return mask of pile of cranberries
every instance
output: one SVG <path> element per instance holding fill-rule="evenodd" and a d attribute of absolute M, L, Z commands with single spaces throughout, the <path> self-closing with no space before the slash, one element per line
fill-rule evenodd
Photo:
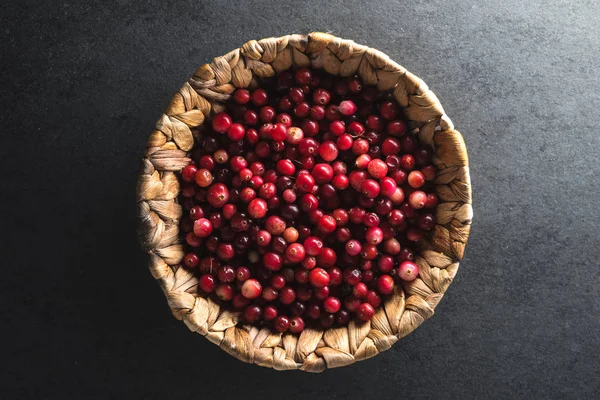
<path fill-rule="evenodd" d="M 363 85 L 357 77 L 338 78 L 317 70 L 302 68 L 262 82 L 255 90 L 236 89 L 225 111 L 216 114 L 204 129 L 192 155 L 193 162 L 182 170 L 181 203 L 186 213 L 181 223 L 187 248 L 184 265 L 198 270 L 200 291 L 207 295 L 215 295 L 230 308 L 242 311 L 245 322 L 260 325 L 269 324 L 274 331 L 298 333 L 310 324 L 326 328 L 345 325 L 354 317 L 367 322 L 399 282 L 415 280 L 419 272 L 414 260 L 414 243 L 435 226 L 434 211 L 438 201 L 429 182 L 435 178 L 436 170 L 432 163 L 432 150 L 408 131 L 399 106 L 389 93 L 378 92 L 375 87 Z"/>

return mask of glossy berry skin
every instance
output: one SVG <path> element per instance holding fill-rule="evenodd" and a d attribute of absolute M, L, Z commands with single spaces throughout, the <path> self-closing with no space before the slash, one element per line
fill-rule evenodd
<path fill-rule="evenodd" d="M 283 315 L 278 315 L 274 320 L 273 326 L 276 331 L 282 333 L 288 330 L 290 326 L 290 322 L 289 318 Z"/>
<path fill-rule="evenodd" d="M 260 198 L 255 198 L 249 202 L 248 207 L 248 212 L 249 216 L 255 219 L 259 219 L 264 218 L 268 210 L 267 203 L 264 199 Z"/>
<path fill-rule="evenodd" d="M 266 269 L 273 271 L 277 271 L 281 268 L 283 264 L 283 260 L 281 256 L 281 255 L 278 254 L 273 252 L 267 252 L 263 257 L 263 264 Z"/>
<path fill-rule="evenodd" d="M 398 269 L 398 277 L 405 281 L 412 281 L 418 277 L 419 271 L 417 264 L 411 261 L 403 261 Z"/>
<path fill-rule="evenodd" d="M 362 320 L 364 321 L 368 321 L 372 319 L 375 313 L 375 309 L 374 308 L 371 304 L 367 303 L 361 303 L 357 311 L 357 317 Z"/>
<path fill-rule="evenodd" d="M 198 284 L 201 290 L 206 293 L 210 293 L 213 292 L 216 286 L 216 282 L 215 278 L 211 275 L 204 275 L 199 278 Z"/>
<path fill-rule="evenodd" d="M 309 281 L 312 286 L 316 288 L 322 288 L 326 286 L 330 283 L 330 277 L 328 273 L 324 269 L 320 268 L 315 268 L 310 271 L 309 276 Z"/>
<path fill-rule="evenodd" d="M 303 331 L 305 326 L 304 320 L 301 317 L 297 316 L 296 317 L 292 317 L 290 320 L 289 331 L 293 333 L 299 333 Z"/>
<path fill-rule="evenodd" d="M 254 299 L 260 296 L 262 291 L 262 287 L 260 283 L 255 279 L 248 279 L 242 284 L 241 292 L 244 297 L 248 299 Z"/>
<path fill-rule="evenodd" d="M 341 302 L 338 298 L 334 297 L 329 297 L 325 299 L 323 303 L 323 307 L 327 312 L 331 313 L 335 313 L 339 311 L 341 307 Z"/>
<path fill-rule="evenodd" d="M 314 179 L 316 184 L 321 184 L 328 183 L 332 179 L 334 174 L 333 169 L 329 164 L 324 164 L 316 164 L 313 168 L 311 174 Z"/>
<path fill-rule="evenodd" d="M 392 293 L 394 288 L 394 282 L 393 278 L 389 275 L 382 275 L 378 278 L 377 283 L 377 289 L 380 293 L 384 295 L 388 295 Z"/>
<path fill-rule="evenodd" d="M 190 182 L 194 181 L 196 173 L 198 169 L 195 165 L 191 164 L 189 165 L 188 165 L 183 169 L 181 174 L 182 178 L 185 182 Z"/>
<path fill-rule="evenodd" d="M 293 263 L 298 263 L 302 261 L 305 257 L 306 256 L 306 252 L 304 248 L 301 244 L 297 243 L 291 243 L 293 244 L 289 245 L 285 251 L 285 256 L 287 260 Z"/>
<path fill-rule="evenodd" d="M 199 220 L 194 221 L 194 234 L 200 238 L 204 238 L 210 236 L 211 232 L 212 234 L 213 226 L 209 219 L 203 218 L 197 219 Z"/>
<path fill-rule="evenodd" d="M 267 92 L 263 89 L 255 89 L 251 94 L 251 99 L 254 105 L 258 107 L 261 107 L 266 105 L 268 101 L 268 96 Z"/>
<path fill-rule="evenodd" d="M 212 121 L 212 127 L 216 132 L 221 133 L 226 133 L 228 129 L 233 123 L 232 118 L 226 113 L 222 112 L 214 115 Z"/>

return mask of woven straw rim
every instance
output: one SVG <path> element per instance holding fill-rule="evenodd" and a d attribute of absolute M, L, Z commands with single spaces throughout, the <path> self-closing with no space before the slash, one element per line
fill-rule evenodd
<path fill-rule="evenodd" d="M 142 246 L 148 252 L 150 272 L 163 289 L 172 312 L 177 319 L 183 320 L 190 330 L 201 334 L 241 361 L 281 370 L 299 369 L 310 372 L 320 372 L 328 368 L 345 366 L 377 355 L 411 332 L 431 316 L 457 272 L 469 234 L 472 215 L 470 183 L 467 152 L 461 135 L 454 127 L 435 95 L 423 81 L 379 51 L 324 33 L 315 32 L 308 35 L 293 35 L 249 41 L 241 47 L 200 67 L 193 76 L 173 97 L 149 139 L 143 160 L 137 188 L 139 235 Z M 308 328 L 299 335 L 273 333 L 270 329 L 238 324 L 240 313 L 221 309 L 219 303 L 196 295 L 198 282 L 193 272 L 180 266 L 184 253 L 179 232 L 179 221 L 182 216 L 182 207 L 176 202 L 180 187 L 176 174 L 191 161 L 189 156 L 202 124 L 209 115 L 224 110 L 224 104 L 236 88 L 256 87 L 258 78 L 271 77 L 282 71 L 306 66 L 321 68 L 332 75 L 349 76 L 358 74 L 366 84 L 375 85 L 382 91 L 390 90 L 404 110 L 411 127 L 417 131 L 420 140 L 433 146 L 438 174 L 434 182 L 440 202 L 436 210 L 437 226 L 419 244 L 420 254 L 416 259 L 420 273 L 419 278 L 396 287 L 392 296 L 386 300 L 370 322 L 353 321 L 346 327 L 324 330 Z"/>

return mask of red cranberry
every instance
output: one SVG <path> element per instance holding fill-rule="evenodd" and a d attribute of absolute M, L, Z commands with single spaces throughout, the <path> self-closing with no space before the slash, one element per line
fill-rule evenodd
<path fill-rule="evenodd" d="M 259 219 L 263 218 L 266 214 L 268 210 L 266 201 L 260 198 L 255 198 L 249 202 L 248 207 L 248 213 L 252 218 Z"/>
<path fill-rule="evenodd" d="M 309 281 L 312 286 L 317 288 L 321 288 L 327 286 L 330 282 L 330 277 L 328 273 L 324 269 L 320 268 L 315 268 L 310 270 L 309 277 Z"/>
<path fill-rule="evenodd" d="M 290 322 L 289 318 L 283 315 L 278 315 L 274 320 L 273 326 L 276 331 L 282 333 L 288 330 L 290 326 Z"/>
<path fill-rule="evenodd" d="M 338 298 L 334 297 L 329 297 L 325 299 L 323 303 L 323 307 L 327 312 L 331 313 L 335 313 L 340 310 L 341 306 L 341 302 Z"/>
<path fill-rule="evenodd" d="M 227 283 L 232 282 L 235 280 L 236 272 L 230 265 L 226 265 L 219 268 L 217 274 L 219 281 Z"/>
<path fill-rule="evenodd" d="M 330 101 L 331 100 L 331 96 L 329 92 L 327 90 L 323 89 L 316 89 L 313 94 L 313 102 L 319 105 L 323 106 L 327 105 Z"/>
<path fill-rule="evenodd" d="M 188 253 L 184 258 L 184 264 L 189 268 L 194 268 L 198 266 L 200 262 L 200 261 L 197 255 L 193 253 Z"/>
<path fill-rule="evenodd" d="M 352 151 L 355 155 L 366 154 L 369 150 L 369 146 L 370 146 L 368 141 L 364 139 L 358 139 L 353 142 L 352 147 Z"/>
<path fill-rule="evenodd" d="M 393 278 L 389 275 L 383 275 L 378 278 L 377 283 L 377 290 L 382 294 L 387 295 L 392 293 L 394 288 L 394 282 Z"/>
<path fill-rule="evenodd" d="M 242 284 L 241 292 L 244 297 L 248 299 L 254 299 L 260 296 L 262 291 L 262 287 L 260 283 L 255 279 L 248 279 Z"/>
<path fill-rule="evenodd" d="M 380 191 L 380 187 L 378 183 L 376 181 L 371 179 L 367 179 L 362 183 L 361 188 L 361 193 L 368 198 L 373 199 L 377 197 L 379 195 Z"/>
<path fill-rule="evenodd" d="M 319 319 L 319 321 L 321 326 L 326 329 L 331 327 L 334 324 L 335 320 L 335 316 L 332 314 L 326 313 L 322 313 Z"/>
<path fill-rule="evenodd" d="M 215 289 L 215 292 L 218 297 L 223 301 L 228 301 L 232 299 L 234 295 L 234 289 L 232 285 L 224 283 L 220 283 L 222 284 L 217 285 Z"/>
<path fill-rule="evenodd" d="M 365 297 L 366 302 L 368 303 L 373 307 L 379 307 L 381 304 L 381 298 L 375 291 L 371 290 L 370 289 Z"/>
<path fill-rule="evenodd" d="M 407 281 L 412 281 L 418 277 L 419 271 L 417 264 L 411 261 L 405 261 L 400 264 L 398 271 L 398 275 L 402 280 Z"/>
<path fill-rule="evenodd" d="M 337 158 L 339 152 L 337 147 L 335 143 L 331 141 L 326 141 L 321 144 L 319 148 L 319 154 L 323 160 L 330 162 L 331 162 Z"/>
<path fill-rule="evenodd" d="M 375 309 L 374 308 L 371 304 L 367 303 L 362 303 L 359 308 L 358 307 L 357 314 L 358 318 L 364 321 L 368 321 L 372 319 L 375 313 Z"/>
<path fill-rule="evenodd" d="M 348 133 L 355 136 L 360 136 L 364 134 L 365 130 L 364 126 L 360 123 L 356 121 L 354 121 L 348 124 L 347 131 Z"/>
<path fill-rule="evenodd" d="M 329 131 L 335 136 L 340 136 L 345 133 L 345 126 L 344 122 L 339 120 L 335 120 L 330 123 L 329 127 Z"/>
<path fill-rule="evenodd" d="M 424 208 L 427 203 L 427 194 L 422 191 L 418 190 L 411 193 L 408 200 L 409 203 L 412 208 L 417 209 Z"/>
<path fill-rule="evenodd" d="M 371 260 L 375 259 L 378 253 L 376 245 L 370 243 L 367 243 L 363 244 L 362 249 L 360 256 L 364 259 L 369 260 Z"/>
<path fill-rule="evenodd" d="M 368 129 L 378 132 L 382 131 L 384 127 L 384 122 L 382 118 L 378 116 L 374 115 L 372 115 L 367 118 L 367 122 L 366 124 Z"/>
<path fill-rule="evenodd" d="M 353 145 L 353 137 L 348 134 L 342 134 L 342 135 L 338 137 L 337 142 L 336 142 L 339 149 L 345 151 L 350 149 Z"/>
<path fill-rule="evenodd" d="M 216 183 L 211 186 L 208 190 L 207 196 L 207 200 L 213 207 L 217 208 L 221 207 L 228 202 L 229 198 L 229 191 L 225 185 L 221 183 Z"/>
<path fill-rule="evenodd" d="M 303 331 L 305 326 L 304 320 L 301 317 L 298 316 L 291 318 L 289 328 L 290 332 L 295 333 L 299 333 Z"/>
<path fill-rule="evenodd" d="M 233 124 L 232 118 L 226 113 L 222 112 L 214 115 L 212 121 L 212 127 L 216 132 L 223 133 L 227 132 L 228 128 Z"/>
<path fill-rule="evenodd" d="M 255 106 L 260 107 L 261 107 L 267 104 L 268 100 L 268 96 L 267 92 L 263 89 L 255 89 L 251 94 L 251 99 Z"/>
<path fill-rule="evenodd" d="M 294 302 L 296 298 L 295 290 L 292 288 L 288 286 L 287 286 L 280 290 L 279 299 L 280 300 L 282 304 L 288 305 Z"/>
<path fill-rule="evenodd" d="M 387 101 L 382 103 L 379 108 L 380 115 L 385 119 L 388 120 L 392 120 L 397 117 L 397 116 L 399 112 L 399 108 L 396 102 L 391 101 Z"/>
<path fill-rule="evenodd" d="M 317 184 L 321 184 L 328 183 L 333 177 L 333 168 L 328 164 L 316 164 L 313 168 L 311 174 Z"/>
<path fill-rule="evenodd" d="M 339 104 L 338 108 L 341 114 L 345 116 L 353 115 L 357 110 L 357 106 L 350 100 L 344 100 Z"/>
<path fill-rule="evenodd" d="M 250 93 L 248 90 L 242 89 L 238 89 L 234 92 L 233 97 L 234 101 L 239 104 L 245 104 L 249 102 L 250 100 Z"/>
<path fill-rule="evenodd" d="M 302 196 L 300 200 L 300 206 L 301 210 L 305 212 L 309 212 L 316 209 L 317 208 L 319 203 L 317 198 L 312 194 L 307 193 Z"/>
<path fill-rule="evenodd" d="M 409 173 L 408 178 L 408 184 L 413 188 L 418 188 L 422 187 L 425 183 L 425 178 L 423 174 L 419 171 L 414 170 Z"/>
<path fill-rule="evenodd" d="M 281 235 L 285 229 L 286 225 L 285 221 L 281 218 L 277 216 L 271 216 L 266 220 L 265 225 L 265 229 L 271 233 L 273 235 Z"/>
<path fill-rule="evenodd" d="M 250 278 L 250 271 L 247 267 L 241 266 L 236 269 L 236 279 L 240 282 L 244 282 Z"/>
<path fill-rule="evenodd" d="M 208 219 L 204 218 L 197 219 L 199 220 L 194 221 L 194 234 L 200 238 L 204 238 L 209 236 L 212 232 L 213 228 L 213 224 Z"/>
<path fill-rule="evenodd" d="M 372 159 L 368 164 L 368 170 L 369 174 L 375 178 L 380 179 L 384 178 L 387 175 L 388 171 L 388 167 L 386 163 L 382 160 L 380 159 Z"/>
<path fill-rule="evenodd" d="M 214 291 L 216 284 L 215 278 L 211 275 L 206 274 L 200 277 L 198 284 L 201 290 L 206 293 L 210 293 Z"/>
<path fill-rule="evenodd" d="M 185 167 L 182 171 L 182 179 L 187 182 L 193 182 L 197 171 L 198 170 L 196 166 L 192 164 L 190 164 Z"/>
<path fill-rule="evenodd" d="M 353 295 L 358 298 L 362 298 L 365 297 L 368 291 L 368 287 L 365 283 L 359 282 L 353 288 Z"/>
<path fill-rule="evenodd" d="M 387 124 L 387 128 L 386 129 L 388 134 L 395 136 L 403 136 L 406 132 L 406 125 L 403 121 L 399 120 L 394 120 L 396 121 L 391 121 Z"/>
<path fill-rule="evenodd" d="M 275 319 L 278 315 L 278 313 L 277 309 L 273 306 L 269 305 L 264 308 L 263 315 L 263 319 L 266 321 L 271 321 Z"/>
<path fill-rule="evenodd" d="M 293 263 L 298 263 L 302 261 L 306 255 L 306 252 L 304 248 L 301 244 L 297 243 L 292 243 L 292 244 L 288 246 L 285 252 L 286 258 L 288 260 Z"/>
<path fill-rule="evenodd" d="M 186 236 L 186 243 L 192 247 L 199 247 L 202 243 L 202 239 L 197 236 L 192 232 L 188 232 Z"/>
<path fill-rule="evenodd" d="M 348 284 L 353 286 L 360 282 L 362 278 L 362 272 L 357 268 L 348 268 L 344 270 L 343 274 L 343 278 L 344 282 Z"/>
<path fill-rule="evenodd" d="M 254 323 L 258 321 L 262 315 L 262 309 L 260 306 L 256 305 L 250 305 L 245 309 L 244 314 L 244 318 L 247 323 Z"/>
<path fill-rule="evenodd" d="M 286 281 L 283 275 L 273 275 L 271 278 L 270 282 L 273 288 L 277 290 L 278 290 L 282 289 L 285 285 Z"/>
<path fill-rule="evenodd" d="M 282 257 L 279 254 L 271 252 L 267 252 L 263 257 L 263 263 L 264 267 L 271 271 L 276 271 L 280 269 L 281 269 L 283 261 Z"/>

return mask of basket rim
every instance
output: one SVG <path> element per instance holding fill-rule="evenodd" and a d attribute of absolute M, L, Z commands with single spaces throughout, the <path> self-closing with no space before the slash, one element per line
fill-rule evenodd
<path fill-rule="evenodd" d="M 150 271 L 163 290 L 172 313 L 186 324 L 190 330 L 201 334 L 239 360 L 279 370 L 298 369 L 309 372 L 320 372 L 326 369 L 348 365 L 374 356 L 390 348 L 397 341 L 410 333 L 431 316 L 457 272 L 470 231 L 472 217 L 471 190 L 467 151 L 461 134 L 457 131 L 436 96 L 423 81 L 378 50 L 321 32 L 313 32 L 307 35 L 293 34 L 275 38 L 248 41 L 240 47 L 201 66 L 173 97 L 149 139 L 143 159 L 137 187 L 138 233 L 141 245 L 148 252 Z M 192 272 L 180 266 L 184 254 L 179 235 L 179 221 L 183 210 L 177 202 L 179 183 L 176 173 L 190 162 L 189 153 L 193 148 L 198 129 L 210 115 L 224 109 L 223 105 L 235 88 L 255 85 L 255 78 L 269 77 L 286 70 L 308 65 L 341 76 L 359 75 L 367 84 L 374 84 L 381 91 L 391 91 L 406 113 L 407 119 L 413 122 L 420 140 L 433 146 L 438 175 L 434 181 L 440 201 L 436 209 L 437 225 L 430 235 L 419 242 L 420 254 L 416 259 L 420 272 L 419 278 L 396 287 L 393 295 L 382 304 L 371 321 L 363 323 L 352 321 L 347 327 L 333 328 L 327 330 L 308 328 L 299 335 L 273 333 L 270 329 L 238 324 L 239 312 L 223 309 L 213 299 L 194 296 L 197 280 Z"/>

